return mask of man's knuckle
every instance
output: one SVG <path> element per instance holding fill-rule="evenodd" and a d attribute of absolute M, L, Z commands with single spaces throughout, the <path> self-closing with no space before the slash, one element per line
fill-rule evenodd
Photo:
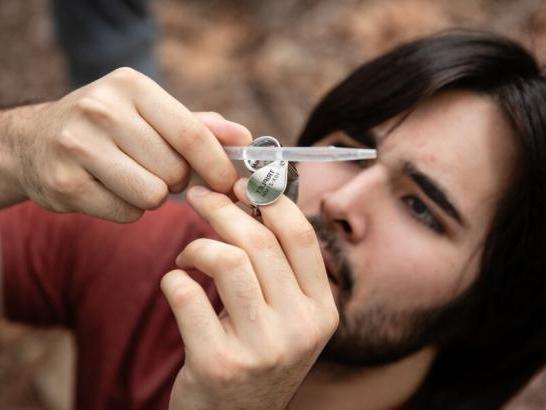
<path fill-rule="evenodd" d="M 300 337 L 298 338 L 299 342 L 295 348 L 299 351 L 299 355 L 303 355 L 315 352 L 319 349 L 324 345 L 325 339 L 320 331 L 315 327 L 307 326 L 309 327 L 305 327 L 306 333 L 298 332 Z"/>
<path fill-rule="evenodd" d="M 199 112 L 194 113 L 199 117 L 213 117 L 219 119 L 224 119 L 224 117 L 219 113 L 215 111 L 203 111 Z"/>
<path fill-rule="evenodd" d="M 126 82 L 133 83 L 140 80 L 143 75 L 136 70 L 130 67 L 120 67 L 111 72 L 110 76 L 116 80 Z"/>
<path fill-rule="evenodd" d="M 176 309 L 184 308 L 185 306 L 190 305 L 195 301 L 201 297 L 200 293 L 201 291 L 195 286 L 189 282 L 185 282 L 184 284 L 179 284 L 173 289 L 172 289 L 170 298 L 172 306 Z"/>
<path fill-rule="evenodd" d="M 116 110 L 112 109 L 107 102 L 107 98 L 101 95 L 106 93 L 98 88 L 90 94 L 92 95 L 87 95 L 80 98 L 75 102 L 75 109 L 79 114 L 93 122 L 99 122 L 103 125 L 113 126 L 118 122 L 116 115 Z"/>
<path fill-rule="evenodd" d="M 320 315 L 320 319 L 314 322 L 310 321 L 308 323 L 309 327 L 305 331 L 309 336 L 307 340 L 310 344 L 306 348 L 310 351 L 314 351 L 319 348 L 322 348 L 336 330 L 339 322 L 339 316 L 336 310 L 329 312 L 322 312 Z"/>
<path fill-rule="evenodd" d="M 61 196 L 52 192 L 41 192 L 38 196 L 34 195 L 30 196 L 31 200 L 37 203 L 45 209 L 51 211 L 59 213 L 65 213 L 77 211 L 74 205 Z"/>
<path fill-rule="evenodd" d="M 315 352 L 323 346 L 324 346 L 325 338 L 322 332 L 318 331 L 315 331 L 315 332 L 312 336 L 308 338 L 304 338 L 304 345 L 303 347 L 305 352 L 309 352 L 311 353 Z"/>
<path fill-rule="evenodd" d="M 230 355 L 223 355 L 219 354 L 215 356 L 214 363 L 210 360 L 211 363 L 205 367 L 204 375 L 212 384 L 222 387 L 227 387 L 239 381 L 242 377 L 244 372 L 243 368 L 239 362 L 230 357 Z"/>
<path fill-rule="evenodd" d="M 76 110 L 83 114 L 90 114 L 92 115 L 96 113 L 102 115 L 109 111 L 105 103 L 101 97 L 102 90 L 99 89 L 99 87 L 95 87 L 94 89 L 87 94 L 77 99 L 77 101 L 73 104 Z"/>
<path fill-rule="evenodd" d="M 326 316 L 327 325 L 326 332 L 330 335 L 334 333 L 338 326 L 339 325 L 340 317 L 339 313 L 337 309 L 334 304 L 333 308 L 329 310 L 329 312 Z"/>
<path fill-rule="evenodd" d="M 308 247 L 316 244 L 317 242 L 316 232 L 310 224 L 305 223 L 300 225 L 296 226 L 293 231 L 293 237 L 295 242 L 301 246 Z"/>
<path fill-rule="evenodd" d="M 325 338 L 330 335 L 322 328 L 326 327 L 323 318 L 318 319 L 315 315 L 296 308 L 292 313 L 292 323 L 296 323 L 299 324 L 290 330 L 293 332 L 292 339 L 298 341 L 299 349 L 303 352 L 310 352 L 314 351 L 323 344 Z"/>
<path fill-rule="evenodd" d="M 242 249 L 235 247 L 228 247 L 219 251 L 217 258 L 218 263 L 227 270 L 237 270 L 245 266 L 248 262 L 248 255 Z"/>
<path fill-rule="evenodd" d="M 120 204 L 114 208 L 109 218 L 115 222 L 122 223 L 131 223 L 136 221 L 143 215 L 144 211 L 126 204 Z"/>
<path fill-rule="evenodd" d="M 234 300 L 237 300 L 241 307 L 252 313 L 252 320 L 256 322 L 261 321 L 262 319 L 260 310 L 256 301 L 257 297 L 261 294 L 261 288 L 255 282 L 249 281 L 245 278 L 235 278 L 232 283 Z"/>
<path fill-rule="evenodd" d="M 60 150 L 65 152 L 69 154 L 73 157 L 80 158 L 89 154 L 89 149 L 86 143 L 79 133 L 75 131 L 70 128 L 64 128 L 59 134 L 57 140 L 58 147 L 60 147 Z"/>
<path fill-rule="evenodd" d="M 78 194 L 82 194 L 87 184 L 87 181 L 77 176 L 73 176 L 71 173 L 64 169 L 58 169 L 53 171 L 49 179 L 49 185 L 50 189 L 58 195 L 65 197 L 69 197 L 78 196 Z"/>
<path fill-rule="evenodd" d="M 167 197 L 169 193 L 168 188 L 165 183 L 161 182 L 157 182 L 151 187 L 147 189 L 142 198 L 142 202 L 145 209 L 155 209 L 161 206 Z"/>
<path fill-rule="evenodd" d="M 183 124 L 179 131 L 178 148 L 181 154 L 185 155 L 193 153 L 197 148 L 201 148 L 206 142 L 207 138 L 206 139 L 205 128 L 201 124 L 190 122 Z"/>
<path fill-rule="evenodd" d="M 268 372 L 272 370 L 276 369 L 285 365 L 288 357 L 286 350 L 277 344 L 276 348 L 275 346 L 270 346 L 266 352 L 260 356 L 259 364 L 254 371 L 258 372 Z"/>
<path fill-rule="evenodd" d="M 270 251 L 278 246 L 278 242 L 275 236 L 271 232 L 264 228 L 262 229 L 252 229 L 248 234 L 248 239 L 249 243 L 255 250 L 260 251 Z"/>
<path fill-rule="evenodd" d="M 215 385 L 222 387 L 227 387 L 237 382 L 238 376 L 236 370 L 227 366 L 223 366 L 211 371 L 209 375 L 209 379 L 211 379 Z"/>
<path fill-rule="evenodd" d="M 330 298 L 326 298 L 327 300 L 316 305 L 315 305 L 314 309 L 317 311 L 311 314 L 314 317 L 321 317 L 321 328 L 323 329 L 323 333 L 330 336 L 333 332 L 334 333 L 338 326 L 340 321 L 340 317 L 339 312 L 333 298 L 330 294 Z"/>
<path fill-rule="evenodd" d="M 183 253 L 187 255 L 196 255 L 196 256 L 200 255 L 204 253 L 207 253 L 210 248 L 209 245 L 209 239 L 205 238 L 197 238 L 188 244 L 184 249 Z"/>
<path fill-rule="evenodd" d="M 234 183 L 237 179 L 238 175 L 236 171 L 233 167 L 228 164 L 227 165 L 218 161 L 213 162 L 205 169 L 209 170 L 207 174 L 207 179 L 211 186 L 221 192 L 229 192 L 233 186 Z"/>
<path fill-rule="evenodd" d="M 187 165 L 181 161 L 178 162 L 169 167 L 169 172 L 165 175 L 164 180 L 167 185 L 172 186 L 178 185 L 187 180 L 189 173 L 189 169 Z"/>

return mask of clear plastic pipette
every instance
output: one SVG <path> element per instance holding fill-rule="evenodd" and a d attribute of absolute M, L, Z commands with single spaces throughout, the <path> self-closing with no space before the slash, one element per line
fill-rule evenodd
<path fill-rule="evenodd" d="M 310 147 L 270 147 L 248 146 L 223 146 L 224 149 L 230 159 L 239 160 L 287 161 L 306 162 L 347 161 L 369 159 L 373 159 L 377 157 L 376 149 L 349 148 L 332 146 Z"/>

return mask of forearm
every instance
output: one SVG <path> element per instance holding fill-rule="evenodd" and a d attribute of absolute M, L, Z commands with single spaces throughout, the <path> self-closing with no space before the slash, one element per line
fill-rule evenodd
<path fill-rule="evenodd" d="M 36 110 L 38 106 L 24 106 L 0 111 L 0 209 L 28 199 L 21 185 L 17 170 L 18 168 L 19 159 L 17 146 L 25 139 L 25 123 L 29 116 Z"/>

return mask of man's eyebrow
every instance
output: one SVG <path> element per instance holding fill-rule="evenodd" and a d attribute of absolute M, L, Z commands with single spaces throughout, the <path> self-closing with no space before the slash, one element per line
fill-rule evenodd
<path fill-rule="evenodd" d="M 446 190 L 442 188 L 440 184 L 420 170 L 413 162 L 406 162 L 403 168 L 404 172 L 417 184 L 426 196 L 442 209 L 451 217 L 459 223 L 459 225 L 464 226 L 467 224 L 460 212 L 449 197 Z"/>

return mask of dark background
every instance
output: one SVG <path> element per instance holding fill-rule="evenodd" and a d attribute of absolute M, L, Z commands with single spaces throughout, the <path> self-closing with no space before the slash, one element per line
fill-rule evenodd
<path fill-rule="evenodd" d="M 496 1 L 490 0 L 299 0 L 154 0 L 151 7 L 160 31 L 156 54 L 164 74 L 162 85 L 192 110 L 213 110 L 248 126 L 255 135 L 277 135 L 285 141 L 293 140 L 301 128 L 309 110 L 322 94 L 354 67 L 401 42 L 451 27 L 466 27 L 492 30 L 523 41 L 543 62 L 546 58 L 546 2 L 539 0 Z M 0 0 L 0 106 L 27 101 L 58 98 L 69 90 L 62 51 L 56 45 L 48 0 Z M 63 331 L 39 331 L 0 322 L 0 409 L 69 409 L 74 353 L 69 336 Z M 546 409 L 546 378 L 539 374 L 528 389 L 507 408 L 512 409 Z"/>

